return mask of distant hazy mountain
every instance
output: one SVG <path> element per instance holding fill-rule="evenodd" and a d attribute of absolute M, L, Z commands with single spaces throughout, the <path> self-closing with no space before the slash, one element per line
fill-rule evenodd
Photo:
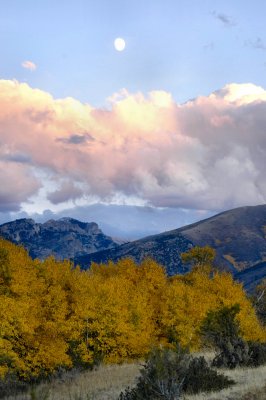
<path fill-rule="evenodd" d="M 260 264 L 259 271 L 260 280 L 266 273 L 266 253 L 266 205 L 250 207 L 243 207 L 224 212 L 215 216 L 188 226 L 171 231 L 156 235 L 147 237 L 133 242 L 125 244 L 113 249 L 105 250 L 87 256 L 76 257 L 75 262 L 84 268 L 88 268 L 92 261 L 98 262 L 105 262 L 108 260 L 116 261 L 123 257 L 131 257 L 138 262 L 147 257 L 151 257 L 166 267 L 169 275 L 185 272 L 186 268 L 182 265 L 180 254 L 195 245 L 203 246 L 209 245 L 216 249 L 217 254 L 216 265 L 223 269 L 229 270 L 236 275 L 239 271 L 238 277 L 241 281 L 244 276 L 240 272 L 250 269 L 250 273 L 245 275 L 247 281 L 249 281 L 249 286 L 252 286 L 252 272 L 258 271 L 255 266 Z"/>
<path fill-rule="evenodd" d="M 54 255 L 58 259 L 68 259 L 105 249 L 109 249 L 118 246 L 118 242 L 107 236 L 101 231 L 96 223 L 84 223 L 71 218 L 63 218 L 59 220 L 50 220 L 42 224 L 38 223 L 31 219 L 21 219 L 6 223 L 0 226 L 0 236 L 17 244 L 21 244 L 28 250 L 30 255 L 34 258 L 38 258 L 43 259 L 50 255 Z"/>

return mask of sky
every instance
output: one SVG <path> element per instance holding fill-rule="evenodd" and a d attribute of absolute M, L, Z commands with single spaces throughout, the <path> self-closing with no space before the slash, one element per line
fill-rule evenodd
<path fill-rule="evenodd" d="M 21 217 L 32 217 L 38 221 L 69 216 L 85 221 L 96 221 L 108 234 L 130 239 L 175 228 L 235 207 L 266 203 L 266 41 L 265 24 L 266 2 L 256 0 L 252 2 L 203 0 L 93 0 L 39 0 L 0 0 L 0 224 Z M 124 51 L 116 51 L 113 41 L 118 37 L 124 38 L 126 45 Z"/>

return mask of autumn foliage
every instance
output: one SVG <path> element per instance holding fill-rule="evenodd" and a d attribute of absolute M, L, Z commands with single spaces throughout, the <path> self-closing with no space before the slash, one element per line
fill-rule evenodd
<path fill-rule="evenodd" d="M 245 340 L 265 340 L 265 329 L 260 324 L 251 303 L 246 296 L 240 284 L 234 282 L 230 274 L 214 272 L 210 274 L 209 268 L 195 268 L 188 274 L 171 278 L 167 277 L 164 269 L 151 259 L 147 259 L 137 266 L 131 259 L 124 259 L 115 264 L 110 262 L 106 265 L 93 265 L 89 271 L 82 271 L 67 261 L 57 261 L 53 258 L 49 258 L 44 261 L 32 260 L 24 249 L 0 239 L 0 376 L 4 377 L 8 373 L 12 373 L 26 380 L 50 374 L 60 367 L 70 368 L 77 365 L 86 367 L 92 365 L 98 359 L 108 362 L 120 362 L 145 356 L 152 347 L 161 343 L 168 346 L 178 342 L 193 349 L 201 348 L 200 327 L 208 312 L 224 306 L 240 304 L 239 323 Z"/>

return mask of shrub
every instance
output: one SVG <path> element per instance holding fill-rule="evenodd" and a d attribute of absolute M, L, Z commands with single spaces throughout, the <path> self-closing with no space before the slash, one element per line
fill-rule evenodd
<path fill-rule="evenodd" d="M 165 348 L 154 349 L 149 355 L 137 383 L 136 387 L 132 389 L 127 388 L 125 392 L 120 394 L 119 400 L 137 400 L 141 399 L 154 400 L 160 399 L 175 400 L 180 398 L 183 383 L 185 379 L 190 358 L 187 351 L 178 346 L 177 345 L 175 351 Z"/>
<path fill-rule="evenodd" d="M 156 349 L 150 354 L 138 380 L 136 387 L 132 389 L 128 388 L 119 395 L 119 400 L 155 400 L 159 399 L 172 400 L 179 400 L 183 391 L 187 393 L 196 393 L 204 391 L 220 390 L 234 383 L 235 382 L 211 369 L 208 365 L 204 357 L 195 358 L 191 358 L 187 351 L 177 346 L 175 351 L 168 349 Z"/>
<path fill-rule="evenodd" d="M 261 365 L 266 364 L 266 343 L 254 342 L 248 342 L 249 349 L 249 353 L 250 357 L 249 359 L 248 366 L 252 366 L 257 367 Z"/>
<path fill-rule="evenodd" d="M 220 351 L 215 357 L 212 363 L 213 366 L 218 367 L 224 367 L 232 369 L 236 368 L 236 367 L 249 365 L 250 360 L 250 356 L 249 347 L 247 343 L 240 337 L 238 338 L 230 339 L 226 337 L 220 347 Z"/>
<path fill-rule="evenodd" d="M 258 366 L 266 363 L 266 344 L 255 342 L 247 342 L 241 337 L 241 333 L 236 316 L 240 310 L 240 308 L 237 304 L 231 307 L 224 307 L 216 311 L 212 311 L 208 313 L 201 327 L 201 333 L 204 339 L 215 347 L 217 353 L 212 363 L 213 366 L 218 367 L 234 368 L 240 366 Z"/>
<path fill-rule="evenodd" d="M 218 353 L 211 364 L 216 367 L 220 367 L 235 368 L 235 367 L 248 364 L 250 357 L 248 344 L 240 337 L 240 329 L 238 321 L 236 320 L 236 316 L 239 312 L 240 308 L 238 304 L 228 307 L 224 306 L 218 310 L 208 312 L 208 313 L 201 327 L 201 333 L 205 341 L 209 344 L 213 345 L 217 352 Z"/>
<path fill-rule="evenodd" d="M 184 392 L 193 394 L 201 392 L 218 391 L 231 385 L 235 383 L 232 379 L 230 379 L 222 374 L 219 374 L 214 370 L 209 367 L 207 362 L 204 357 L 199 357 L 197 358 L 193 358 L 190 362 L 186 376 L 184 381 L 183 388 Z"/>

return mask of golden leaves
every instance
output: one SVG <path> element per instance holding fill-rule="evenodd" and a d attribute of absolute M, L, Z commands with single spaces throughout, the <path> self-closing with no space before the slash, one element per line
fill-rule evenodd
<path fill-rule="evenodd" d="M 256 340 L 265 338 L 265 334 L 256 317 L 255 313 L 240 284 L 235 283 L 230 274 L 210 273 L 210 266 L 203 265 L 202 252 L 198 251 L 196 255 L 200 261 L 194 270 L 184 276 L 167 278 L 164 269 L 152 260 L 147 259 L 138 266 L 132 259 L 122 259 L 115 264 L 110 262 L 106 265 L 93 265 L 89 271 L 81 271 L 66 261 L 57 261 L 53 258 L 49 258 L 43 262 L 31 259 L 24 249 L 0 239 L 0 377 L 8 371 L 15 372 L 24 379 L 42 374 L 49 374 L 60 366 L 70 367 L 76 364 L 91 365 L 97 357 L 107 362 L 119 362 L 142 357 L 149 351 L 151 346 L 162 343 L 171 345 L 174 340 L 179 340 L 181 344 L 196 348 L 200 346 L 199 328 L 208 311 L 218 308 L 222 305 L 240 304 L 241 309 L 239 316 L 240 324 L 245 339 Z M 213 254 L 208 250 L 208 261 Z"/>

